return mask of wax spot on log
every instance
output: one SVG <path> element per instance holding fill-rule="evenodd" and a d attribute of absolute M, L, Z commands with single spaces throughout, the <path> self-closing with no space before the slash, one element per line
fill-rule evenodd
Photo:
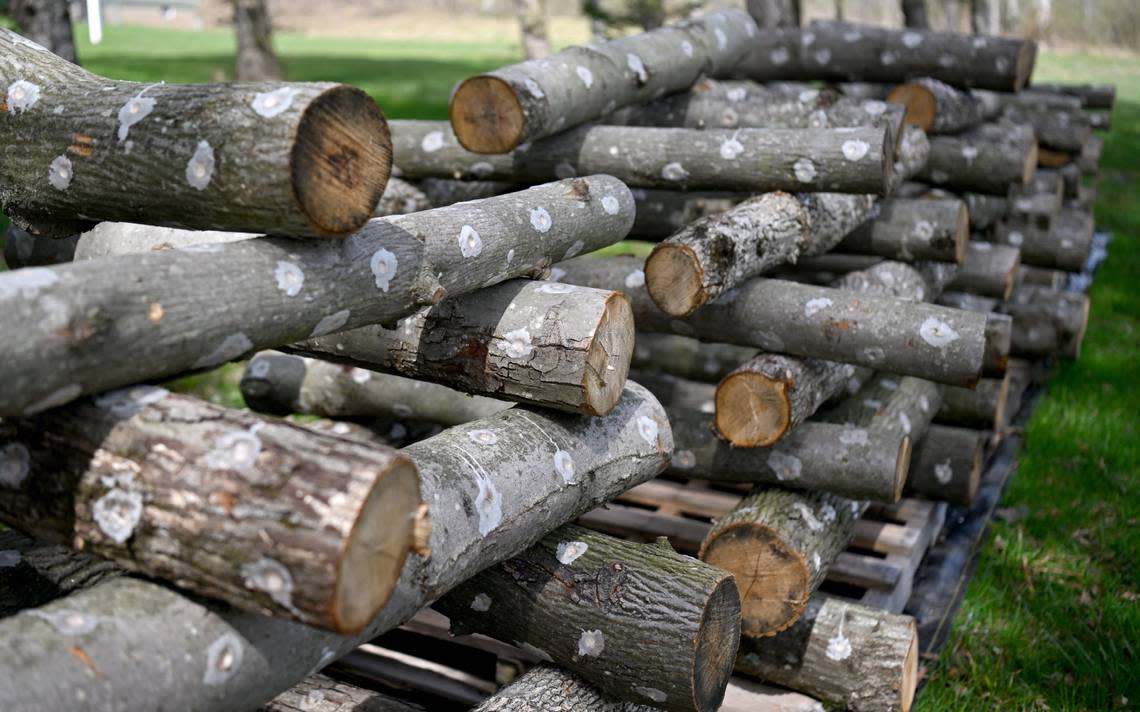
<path fill-rule="evenodd" d="M 537 207 L 529 211 L 530 222 L 533 228 L 538 232 L 543 234 L 549 231 L 552 225 L 552 218 L 546 209 L 542 207 Z"/>
<path fill-rule="evenodd" d="M 499 341 L 498 347 L 511 358 L 521 358 L 530 355 L 533 350 L 532 337 L 524 326 L 522 327 L 505 333 Z"/>
<path fill-rule="evenodd" d="M 122 545 L 131 537 L 141 517 L 143 505 L 142 495 L 138 492 L 113 488 L 96 501 L 92 509 L 93 518 L 101 531 L 111 540 L 117 544 Z"/>
<path fill-rule="evenodd" d="M 961 155 L 965 158 L 968 163 L 970 163 L 976 158 L 978 154 L 978 150 L 976 147 L 967 145 L 961 149 Z"/>
<path fill-rule="evenodd" d="M 923 37 L 920 33 L 912 32 L 905 32 L 902 37 L 902 42 L 908 49 L 913 49 L 919 46 L 923 41 Z"/>
<path fill-rule="evenodd" d="M 537 292 L 546 294 L 557 295 L 573 293 L 577 288 L 571 285 L 554 282 L 545 282 L 536 289 Z"/>
<path fill-rule="evenodd" d="M 379 248 L 372 256 L 370 262 L 370 268 L 374 276 L 376 287 L 384 292 L 388 291 L 390 282 L 395 276 L 397 272 L 397 258 L 395 254 L 383 248 Z M 461 250 L 462 248 L 462 237 L 461 239 Z"/>
<path fill-rule="evenodd" d="M 578 643 L 578 656 L 598 656 L 603 652 L 605 643 L 603 633 L 599 630 L 586 630 L 581 633 Z"/>
<path fill-rule="evenodd" d="M 950 325 L 935 317 L 928 317 L 920 327 L 919 333 L 923 340 L 932 346 L 941 348 L 958 339 L 959 335 Z"/>
<path fill-rule="evenodd" d="M 785 47 L 779 47 L 771 51 L 769 55 L 770 61 L 775 65 L 782 65 L 787 63 L 790 58 L 789 50 Z"/>
<path fill-rule="evenodd" d="M 830 504 L 825 502 L 821 505 L 820 512 L 820 516 L 825 523 L 830 523 L 835 521 L 837 513 L 834 507 Z"/>
<path fill-rule="evenodd" d="M 540 99 L 544 98 L 545 94 L 538 83 L 534 79 L 527 77 L 524 81 L 524 86 L 533 98 Z"/>
<path fill-rule="evenodd" d="M 795 176 L 800 182 L 809 183 L 815 179 L 816 175 L 816 169 L 814 163 L 809 159 L 805 157 L 801 157 L 793 163 L 793 168 Z"/>
<path fill-rule="evenodd" d="M 920 395 L 918 402 L 920 408 L 924 413 L 929 412 L 930 406 L 929 399 L 924 395 Z"/>
<path fill-rule="evenodd" d="M 841 661 L 850 657 L 852 650 L 851 642 L 840 631 L 836 636 L 829 639 L 826 654 L 828 658 L 834 661 Z"/>
<path fill-rule="evenodd" d="M 949 179 L 949 175 L 945 172 L 941 170 L 936 170 L 931 171 L 931 177 L 934 182 L 939 183 L 944 183 Z"/>
<path fill-rule="evenodd" d="M 277 287 L 289 297 L 294 297 L 299 293 L 303 285 L 304 279 L 304 274 L 301 268 L 297 264 L 286 261 L 277 261 L 276 269 L 274 274 L 277 282 Z"/>
<path fill-rule="evenodd" d="M 322 318 L 316 325 L 310 335 L 310 338 L 322 336 L 338 331 L 347 323 L 351 313 L 347 308 L 333 313 Z"/>
<path fill-rule="evenodd" d="M 492 599 L 487 593 L 478 593 L 472 600 L 470 604 L 471 609 L 477 612 L 487 612 L 492 604 Z"/>
<path fill-rule="evenodd" d="M 563 259 L 568 259 L 580 253 L 584 249 L 585 245 L 582 240 L 577 240 L 568 247 L 563 256 Z"/>
<path fill-rule="evenodd" d="M 79 397 L 82 393 L 82 387 L 78 384 L 70 384 L 53 392 L 31 405 L 27 406 L 24 410 L 24 415 L 30 415 L 51 409 L 65 404 Z"/>
<path fill-rule="evenodd" d="M 805 306 L 804 313 L 806 317 L 810 317 L 833 304 L 831 299 L 824 297 L 814 298 L 808 301 Z"/>
<path fill-rule="evenodd" d="M 807 104 L 815 102 L 819 96 L 818 90 L 812 89 L 807 89 L 802 91 L 798 95 L 798 101 L 803 104 Z"/>
<path fill-rule="evenodd" d="M 845 42 L 851 43 L 856 42 L 862 38 L 862 36 L 860 32 L 856 30 L 852 30 L 844 33 L 843 38 Z"/>
<path fill-rule="evenodd" d="M 204 684 L 214 686 L 223 684 L 229 680 L 241 666 L 244 654 L 244 649 L 242 641 L 237 635 L 227 632 L 222 635 L 211 644 L 207 650 L 207 660 L 205 673 L 203 679 Z"/>
<path fill-rule="evenodd" d="M 744 100 L 747 95 L 747 90 L 743 87 L 733 87 L 726 92 L 725 97 L 732 102 L 738 102 Z"/>
<path fill-rule="evenodd" d="M 1073 241 L 1069 238 L 1062 238 L 1060 242 L 1060 246 L 1064 249 L 1071 249 L 1074 245 Z"/>
<path fill-rule="evenodd" d="M 813 56 L 817 63 L 821 65 L 825 65 L 831 60 L 831 53 L 829 49 L 825 48 L 822 48 L 814 53 Z"/>
<path fill-rule="evenodd" d="M 744 151 L 744 147 L 735 137 L 731 137 L 721 143 L 719 151 L 721 157 L 727 160 L 733 160 Z"/>
<path fill-rule="evenodd" d="M 492 164 L 483 160 L 472 165 L 469 172 L 476 178 L 486 178 L 493 174 L 495 170 Z"/>
<path fill-rule="evenodd" d="M 798 479 L 802 473 L 802 461 L 796 456 L 776 450 L 772 450 L 769 454 L 766 462 L 769 469 L 774 473 L 778 480 L 782 481 Z"/>
<path fill-rule="evenodd" d="M 1009 60 L 1005 57 L 998 57 L 995 62 L 995 66 L 996 70 L 1000 73 L 1005 73 L 1009 68 Z"/>
<path fill-rule="evenodd" d="M 186 165 L 185 174 L 187 182 L 194 188 L 200 191 L 205 189 L 210 184 L 215 167 L 215 158 L 213 149 L 208 142 L 203 140 L 198 143 L 194 153 Z"/>
<path fill-rule="evenodd" d="M 869 444 L 868 432 L 864 428 L 850 427 L 840 432 L 838 438 L 840 442 L 845 445 L 865 445 Z"/>
<path fill-rule="evenodd" d="M 480 445 L 488 446 L 496 444 L 498 440 L 497 434 L 490 430 L 482 429 L 474 430 L 467 433 L 469 439 L 473 442 Z"/>
<path fill-rule="evenodd" d="M 949 458 L 947 460 L 941 463 L 937 463 L 934 468 L 935 479 L 942 484 L 947 484 L 951 481 L 953 474 L 953 470 Z"/>
<path fill-rule="evenodd" d="M 60 155 L 53 159 L 49 166 L 49 183 L 58 190 L 66 190 L 69 186 L 74 174 L 72 163 L 66 156 Z"/>
<path fill-rule="evenodd" d="M 861 140 L 855 139 L 846 141 L 842 145 L 842 151 L 845 158 L 850 161 L 856 161 L 861 159 L 867 155 L 870 147 L 868 143 Z"/>
<path fill-rule="evenodd" d="M 562 179 L 567 179 L 575 177 L 577 175 L 577 171 L 573 165 L 565 162 L 560 162 L 555 167 L 554 172 L 557 178 Z"/>
<path fill-rule="evenodd" d="M 812 564 L 815 571 L 819 570 L 822 564 L 822 560 L 818 552 L 814 552 L 812 556 Z"/>
<path fill-rule="evenodd" d="M 119 124 L 117 132 L 118 141 L 122 143 L 126 140 L 131 127 L 141 121 L 153 111 L 156 101 L 153 97 L 144 97 L 140 95 L 130 99 L 118 110 L 118 120 Z"/>
<path fill-rule="evenodd" d="M 699 406 L 698 410 L 702 413 L 711 414 L 715 412 L 715 404 L 713 400 L 707 400 L 702 402 Z"/>
<path fill-rule="evenodd" d="M 0 298 L 21 297 L 26 299 L 34 297 L 40 290 L 52 286 L 58 282 L 58 275 L 51 269 L 40 267 L 31 267 L 0 273 Z"/>
<path fill-rule="evenodd" d="M 263 446 L 259 437 L 252 431 L 236 431 L 227 433 L 218 438 L 213 448 L 205 457 L 205 465 L 211 469 L 245 471 L 254 466 Z"/>
<path fill-rule="evenodd" d="M 563 541 L 558 544 L 556 548 L 556 557 L 561 564 L 569 566 L 588 550 L 588 546 L 585 542 L 579 541 Z"/>
<path fill-rule="evenodd" d="M 680 162 L 669 162 L 662 169 L 661 174 L 664 179 L 671 181 L 683 181 L 689 177 L 689 172 L 684 168 Z"/>
<path fill-rule="evenodd" d="M 9 113 L 16 114 L 29 110 L 36 104 L 40 97 L 41 91 L 39 86 L 26 80 L 18 80 L 9 85 L 6 97 L 6 103 Z"/>
<path fill-rule="evenodd" d="M 667 696 L 665 692 L 652 687 L 634 686 L 633 690 L 642 695 L 657 703 L 662 703 L 667 700 Z"/>
<path fill-rule="evenodd" d="M 727 38 L 725 33 L 722 29 L 718 28 L 714 28 L 714 32 L 718 49 L 723 50 L 727 47 Z"/>
<path fill-rule="evenodd" d="M 265 118 L 273 118 L 288 110 L 300 90 L 294 87 L 285 86 L 269 92 L 257 93 L 251 105 L 255 113 Z"/>
<path fill-rule="evenodd" d="M 895 391 L 899 387 L 899 383 L 892 379 L 882 379 L 879 384 L 886 390 L 891 391 Z"/>
<path fill-rule="evenodd" d="M 606 195 L 601 198 L 601 204 L 604 212 L 610 215 L 616 215 L 620 209 L 620 204 L 617 198 L 611 195 Z"/>
<path fill-rule="evenodd" d="M 269 595 L 273 601 L 288 609 L 292 607 L 291 597 L 294 585 L 291 574 L 283 564 L 271 558 L 263 557 L 254 562 L 244 564 L 241 568 L 241 572 L 246 588 L 263 591 Z"/>
<path fill-rule="evenodd" d="M 93 401 L 96 406 L 109 411 L 117 417 L 126 418 L 132 417 L 147 406 L 159 402 L 169 395 L 169 391 L 163 388 L 149 385 L 140 385 L 106 392 L 95 397 Z"/>
<path fill-rule="evenodd" d="M 976 36 L 973 40 L 973 44 L 974 48 L 979 49 L 983 48 L 987 45 L 987 41 L 985 37 L 980 36 Z"/>
<path fill-rule="evenodd" d="M 424 152 L 429 153 L 439 150 L 444 146 L 444 137 L 442 131 L 435 130 L 426 134 L 421 141 L 421 147 Z"/>
<path fill-rule="evenodd" d="M 481 535 L 485 536 L 499 525 L 502 519 L 502 495 L 491 480 L 483 475 L 477 475 L 478 491 L 475 502 L 475 506 L 479 519 L 479 530 Z"/>
<path fill-rule="evenodd" d="M 644 84 L 648 79 L 648 73 L 641 58 L 637 55 L 632 53 L 627 53 L 627 66 L 635 75 L 639 83 Z"/>
<path fill-rule="evenodd" d="M 593 76 L 591 71 L 586 67 L 580 65 L 576 67 L 575 71 L 580 81 L 584 84 L 586 88 L 591 88 L 593 81 Z"/>
<path fill-rule="evenodd" d="M 94 630 L 99 625 L 96 617 L 71 609 L 61 609 L 53 610 L 33 609 L 26 613 L 46 621 L 62 635 L 73 636 L 84 635 Z"/>
<path fill-rule="evenodd" d="M 693 51 L 694 53 L 693 45 L 687 40 L 683 40 L 680 45 L 682 52 L 689 58 L 693 57 Z"/>
<path fill-rule="evenodd" d="M 247 369 L 247 374 L 254 378 L 262 379 L 268 376 L 271 370 L 271 365 L 268 358 L 257 357 L 252 361 Z"/>
<path fill-rule="evenodd" d="M 886 112 L 888 107 L 885 102 L 878 100 L 868 100 L 863 103 L 863 108 L 866 113 L 873 116 L 881 115 Z"/>
<path fill-rule="evenodd" d="M 563 479 L 566 484 L 570 484 L 574 482 L 575 474 L 573 461 L 570 453 L 559 448 L 554 454 L 553 461 L 555 470 Z"/>
<path fill-rule="evenodd" d="M 689 450 L 678 450 L 673 453 L 671 464 L 674 468 L 683 469 L 690 469 L 696 465 L 696 459 L 694 453 Z"/>
<path fill-rule="evenodd" d="M 1024 243 L 1024 238 L 1023 234 L 1019 231 L 1012 231 L 1008 234 L 1007 241 L 1011 246 L 1020 246 Z"/>
<path fill-rule="evenodd" d="M 932 238 L 934 234 L 934 226 L 930 221 L 924 220 L 919 220 L 915 225 L 913 232 L 914 237 L 923 242 L 929 242 Z"/>
<path fill-rule="evenodd" d="M 566 270 L 556 267 L 551 269 L 550 280 L 553 281 L 557 281 L 566 275 Z"/>
<path fill-rule="evenodd" d="M 815 37 L 814 33 L 809 31 L 802 34 L 801 39 L 803 46 L 808 47 L 812 45 L 815 41 Z"/>
<path fill-rule="evenodd" d="M 628 274 L 624 279 L 624 283 L 627 288 L 635 288 L 643 286 L 645 283 L 645 274 L 643 270 L 638 269 Z"/>
<path fill-rule="evenodd" d="M 192 364 L 191 368 L 195 369 L 212 367 L 236 359 L 252 349 L 254 345 L 244 333 L 239 332 L 228 336 L 211 352 L 202 356 Z"/>
<path fill-rule="evenodd" d="M 647 416 L 642 415 L 637 418 L 637 425 L 639 433 L 644 440 L 651 445 L 656 446 L 657 442 L 659 426 L 655 420 Z"/>
<path fill-rule="evenodd" d="M 1033 200 L 1026 198 L 1020 198 L 1015 201 L 1015 206 L 1017 210 L 1022 212 L 1026 212 L 1032 209 L 1033 205 Z"/>
<path fill-rule="evenodd" d="M 10 443 L 0 449 L 0 485 L 14 489 L 18 488 L 26 478 L 30 470 L 30 453 L 22 443 Z"/>
<path fill-rule="evenodd" d="M 887 51 L 881 52 L 880 60 L 883 65 L 889 66 L 894 64 L 897 58 L 896 54 L 892 51 Z"/>
<path fill-rule="evenodd" d="M 943 67 L 946 68 L 952 67 L 956 62 L 956 58 L 950 54 L 942 54 L 938 60 L 938 64 Z"/>

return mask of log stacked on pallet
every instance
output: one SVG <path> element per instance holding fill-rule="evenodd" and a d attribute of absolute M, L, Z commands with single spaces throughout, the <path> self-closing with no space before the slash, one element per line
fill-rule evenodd
<path fill-rule="evenodd" d="M 6 346 L 0 375 L 0 522 L 38 538 L 0 537 L 0 640 L 0 698 L 17 711 L 74 705 L 203 709 L 436 709 L 730 712 L 757 709 L 909 710 L 918 680 L 915 620 L 902 614 L 918 564 L 940 529 L 948 505 L 972 501 L 987 448 L 1005 433 L 1028 380 L 1022 358 L 1076 358 L 1088 319 L 1088 298 L 1062 289 L 1092 263 L 1091 189 L 1082 178 L 1095 175 L 1114 93 L 1099 87 L 1026 87 L 1037 48 L 1029 41 L 827 23 L 762 29 L 742 10 L 725 10 L 466 79 L 451 96 L 451 122 L 387 121 L 360 91 L 337 85 L 138 86 L 99 79 L 0 29 L 9 165 L 0 171 L 0 199 L 21 230 L 9 249 L 25 267 L 0 277 L 0 325 L 23 338 Z M 255 416 L 143 384 L 244 358 L 263 348 L 245 367 L 241 392 Z M 647 258 L 588 256 L 628 236 L 654 241 Z"/>

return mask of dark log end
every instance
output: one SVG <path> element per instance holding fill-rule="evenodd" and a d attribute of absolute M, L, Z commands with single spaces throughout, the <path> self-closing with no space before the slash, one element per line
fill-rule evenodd
<path fill-rule="evenodd" d="M 662 243 L 655 248 L 647 259 L 644 267 L 647 290 L 653 300 L 661 310 L 673 316 L 682 317 L 692 313 L 710 298 L 703 284 L 704 271 L 700 260 L 690 247 L 682 244 Z"/>
<path fill-rule="evenodd" d="M 754 371 L 741 371 L 728 374 L 717 386 L 715 397 L 715 427 L 719 435 L 734 446 L 752 448 L 769 446 L 779 440 L 788 430 L 791 424 L 791 410 L 787 381 L 776 379 Z"/>
<path fill-rule="evenodd" d="M 240 390 L 245 403 L 254 411 L 282 416 L 294 413 L 306 372 L 305 360 L 301 357 L 271 352 L 264 352 L 256 355 L 250 362 L 242 376 Z"/>
<path fill-rule="evenodd" d="M 796 621 L 804 610 L 811 592 L 811 572 L 808 564 L 797 550 L 772 528 L 755 522 L 738 522 L 710 533 L 701 546 L 700 560 L 734 574 L 740 592 L 742 621 L 741 635 L 752 638 L 772 636 L 786 629 Z"/>
<path fill-rule="evenodd" d="M 338 564 L 336 588 L 329 615 L 338 633 L 351 634 L 360 630 L 371 621 L 388 600 L 394 589 L 408 554 L 417 544 L 417 526 L 422 526 L 419 515 L 421 500 L 419 473 L 411 460 L 405 457 L 396 457 L 387 471 L 376 473 L 376 480 L 371 491 L 361 507 L 342 551 Z"/>
<path fill-rule="evenodd" d="M 1019 48 L 1015 68 L 1013 92 L 1017 92 L 1026 87 L 1032 75 L 1037 53 L 1037 46 L 1035 41 L 1029 40 L 1024 40 Z"/>
<path fill-rule="evenodd" d="M 693 689 L 694 693 L 693 707 L 700 712 L 714 712 L 720 709 L 729 679 L 732 675 L 741 635 L 741 621 L 740 594 L 732 576 L 725 576 L 714 588 L 704 609 L 696 646 Z"/>
<path fill-rule="evenodd" d="M 901 499 L 909 473 L 912 456 L 912 446 L 909 436 L 904 435 L 900 440 L 898 454 L 896 462 L 895 478 L 893 492 L 893 501 L 897 501 Z"/>
<path fill-rule="evenodd" d="M 907 83 L 896 87 L 887 95 L 887 101 L 904 105 L 906 109 L 904 124 L 916 126 L 929 133 L 934 124 L 937 112 L 937 104 L 933 92 L 918 83 Z"/>
<path fill-rule="evenodd" d="M 954 231 L 955 257 L 956 263 L 960 265 L 964 263 L 970 238 L 970 219 L 968 207 L 963 200 L 960 205 Z"/>
<path fill-rule="evenodd" d="M 322 93 L 307 106 L 299 122 L 290 160 L 293 193 L 309 223 L 317 233 L 343 237 L 357 230 L 370 218 L 385 189 L 392 167 L 392 146 L 387 121 L 377 105 L 366 93 L 354 87 L 339 85 Z"/>
<path fill-rule="evenodd" d="M 451 100 L 449 115 L 452 128 L 460 144 L 469 151 L 482 154 L 504 154 L 512 150 L 522 142 L 525 125 L 525 113 L 520 101 L 509 83 L 497 77 L 484 75 L 466 79 L 457 88 Z"/>
<path fill-rule="evenodd" d="M 585 358 L 584 379 L 583 385 L 585 394 L 584 411 L 587 415 L 601 416 L 609 413 L 620 399 L 624 388 L 633 354 L 635 341 L 634 315 L 628 300 L 624 294 L 615 292 L 608 298 Z"/>

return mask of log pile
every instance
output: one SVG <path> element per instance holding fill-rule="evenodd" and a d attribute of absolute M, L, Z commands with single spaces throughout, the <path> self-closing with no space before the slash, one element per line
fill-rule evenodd
<path fill-rule="evenodd" d="M 451 96 L 450 121 L 388 121 L 359 89 L 333 84 L 136 85 L 99 78 L 0 28 L 4 98 L 0 203 L 12 220 L 12 272 L 0 274 L 0 330 L 22 336 L 5 344 L 0 380 L 0 522 L 19 532 L 0 535 L 0 697 L 11 710 L 88 707 L 236 710 L 419 709 L 425 698 L 400 692 L 363 687 L 375 637 L 440 613 L 455 637 L 518 660 L 519 679 L 456 688 L 443 696 L 481 710 L 739 711 L 761 702 L 749 677 L 786 687 L 797 710 L 818 701 L 855 710 L 910 710 L 918 680 L 915 620 L 900 614 L 916 567 L 950 504 L 971 503 L 988 449 L 1006 433 L 1026 385 L 1024 359 L 1077 358 L 1088 320 L 1088 297 L 1065 289 L 1093 265 L 1092 186 L 1115 93 L 1103 87 L 1027 86 L 1037 49 L 1031 41 L 831 23 L 781 27 L 769 2 L 760 25 L 742 10 L 724 10 L 465 79 Z M 240 391 L 252 414 L 166 391 L 154 382 L 247 358 Z M 922 510 L 921 532 L 900 543 L 868 533 L 872 516 Z M 606 503 L 649 501 L 660 509 L 617 526 Z M 589 255 L 629 237 L 653 242 L 638 257 Z M 844 599 L 835 583 L 877 585 L 879 598 Z M 852 548 L 889 547 L 885 562 L 857 558 Z"/>

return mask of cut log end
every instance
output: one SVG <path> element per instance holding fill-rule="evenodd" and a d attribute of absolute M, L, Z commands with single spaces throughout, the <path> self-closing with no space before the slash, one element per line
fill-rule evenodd
<path fill-rule="evenodd" d="M 1037 50 L 1036 43 L 1031 41 L 1026 41 L 1021 44 L 1018 52 L 1015 70 L 1013 92 L 1018 92 L 1027 86 L 1032 75 L 1036 57 Z"/>
<path fill-rule="evenodd" d="M 620 400 L 627 377 L 635 343 L 634 315 L 628 300 L 622 293 L 613 293 L 607 301 L 585 358 L 586 362 L 583 384 L 585 396 L 584 412 L 589 415 L 600 416 L 608 414 Z"/>
<path fill-rule="evenodd" d="M 741 635 L 752 638 L 773 636 L 788 628 L 798 619 L 807 604 L 811 591 L 811 572 L 808 564 L 797 550 L 787 543 L 781 534 L 768 526 L 753 522 L 740 522 L 725 527 L 714 537 L 702 543 L 699 558 L 709 564 L 730 571 L 735 576 L 741 599 Z"/>
<path fill-rule="evenodd" d="M 937 103 L 933 92 L 918 83 L 907 83 L 895 87 L 887 97 L 887 101 L 904 105 L 906 109 L 904 124 L 913 125 L 925 131 L 929 132 L 934 125 L 937 111 Z"/>
<path fill-rule="evenodd" d="M 662 243 L 655 248 L 647 259 L 644 267 L 647 290 L 653 300 L 661 310 L 673 316 L 681 317 L 689 315 L 709 300 L 709 295 L 703 284 L 703 269 L 700 260 L 689 245 Z"/>
<path fill-rule="evenodd" d="M 369 220 L 385 189 L 392 167 L 392 144 L 387 122 L 375 101 L 360 89 L 341 85 L 324 92 L 310 103 L 299 121 L 290 160 L 293 191 L 301 209 L 316 232 L 333 236 L 344 236 L 358 230 Z"/>
<path fill-rule="evenodd" d="M 702 712 L 714 712 L 720 709 L 739 645 L 740 639 L 740 626 L 739 591 L 733 577 L 726 575 L 719 583 L 710 596 L 701 621 L 694 666 L 694 708 Z"/>
<path fill-rule="evenodd" d="M 752 448 L 769 446 L 783 437 L 791 425 L 791 408 L 787 382 L 781 379 L 774 379 L 758 372 L 742 371 L 727 375 L 717 387 L 715 399 L 715 426 L 719 435 L 734 446 Z"/>
<path fill-rule="evenodd" d="M 1029 149 L 1026 154 L 1022 172 L 1022 185 L 1028 185 L 1033 180 L 1039 163 L 1042 159 L 1042 154 L 1048 149 L 1042 149 L 1035 139 L 1030 144 Z"/>
<path fill-rule="evenodd" d="M 961 265 L 965 262 L 970 236 L 970 217 L 968 207 L 963 200 L 960 205 L 954 233 L 955 257 L 957 264 Z"/>
<path fill-rule="evenodd" d="M 467 150 L 482 154 L 504 154 L 514 149 L 522 142 L 525 123 L 525 112 L 516 94 L 508 82 L 490 75 L 482 75 L 465 79 L 456 90 L 451 102 L 449 113 L 452 128 L 460 144 Z"/>
<path fill-rule="evenodd" d="M 894 493 L 894 502 L 900 500 L 904 491 L 907 479 L 909 475 L 909 470 L 912 457 L 912 444 L 909 436 L 905 435 L 900 440 L 898 454 L 896 462 Z"/>
<path fill-rule="evenodd" d="M 416 466 L 407 458 L 398 458 L 388 471 L 379 475 L 361 510 L 345 543 L 339 562 L 338 578 L 331 617 L 339 634 L 352 634 L 366 626 L 387 602 L 393 591 L 408 554 L 416 542 L 416 526 L 423 526 L 418 520 L 420 501 L 420 481 Z"/>
<path fill-rule="evenodd" d="M 918 675 L 919 643 L 916 623 L 912 620 L 910 624 L 911 638 L 903 661 L 903 665 L 900 688 L 900 706 L 901 712 L 909 712 L 913 704 L 917 689 Z"/>

